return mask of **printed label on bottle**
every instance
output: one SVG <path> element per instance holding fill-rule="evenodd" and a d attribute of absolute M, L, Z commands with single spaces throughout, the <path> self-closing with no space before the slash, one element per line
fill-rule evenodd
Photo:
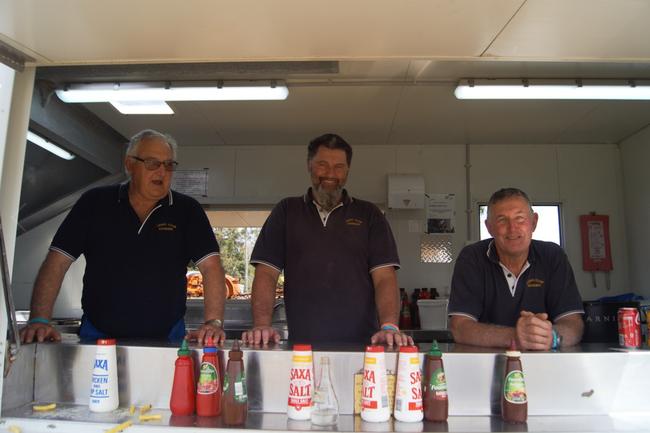
<path fill-rule="evenodd" d="M 515 404 L 523 404 L 527 402 L 527 398 L 523 372 L 519 370 L 513 370 L 506 375 L 504 386 L 504 397 L 507 402 Z"/>
<path fill-rule="evenodd" d="M 242 403 L 247 402 L 247 397 L 246 378 L 243 372 L 238 374 L 234 384 L 234 397 L 237 402 Z"/>
<path fill-rule="evenodd" d="M 202 362 L 200 367 L 200 371 L 199 380 L 197 386 L 197 393 L 202 394 L 212 394 L 218 392 L 218 371 L 212 363 L 206 362 Z"/>
<path fill-rule="evenodd" d="M 439 400 L 445 400 L 448 398 L 447 393 L 447 386 L 445 374 L 443 368 L 437 368 L 432 374 L 430 378 L 429 389 L 433 394 L 434 399 Z"/>
<path fill-rule="evenodd" d="M 311 368 L 294 368 L 291 369 L 289 390 L 288 405 L 299 411 L 303 407 L 308 407 L 312 406 L 312 372 Z"/>

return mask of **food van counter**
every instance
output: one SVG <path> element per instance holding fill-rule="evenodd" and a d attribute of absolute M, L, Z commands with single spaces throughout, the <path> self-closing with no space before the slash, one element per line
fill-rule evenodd
<path fill-rule="evenodd" d="M 410 425 L 395 423 L 376 425 L 361 422 L 359 417 L 353 415 L 353 374 L 363 367 L 363 346 L 314 346 L 314 362 L 317 372 L 321 355 L 329 356 L 341 414 L 337 431 L 370 431 L 374 428 L 391 431 L 524 431 L 555 432 L 648 431 L 650 427 L 647 398 L 650 381 L 646 366 L 650 365 L 650 350 L 625 351 L 605 345 L 587 344 L 558 352 L 526 352 L 522 357 L 529 401 L 529 419 L 526 427 L 503 424 L 498 416 L 502 378 L 505 358 L 500 351 L 442 343 L 449 395 L 449 422 L 443 426 L 433 423 Z M 170 417 L 168 407 L 176 350 L 175 346 L 166 342 L 120 341 L 118 347 L 118 366 L 120 409 L 110 414 L 91 414 L 87 408 L 91 369 L 95 353 L 95 345 L 80 343 L 75 336 L 66 335 L 62 344 L 24 345 L 5 382 L 3 393 L 3 418 L 5 427 L 12 423 L 29 429 L 48 424 L 67 426 L 56 431 L 67 431 L 78 422 L 90 422 L 101 431 L 127 419 L 129 405 L 151 405 L 163 418 L 154 425 L 164 425 L 172 431 L 183 431 L 183 427 L 221 427 L 219 419 L 204 419 L 193 417 L 178 419 Z M 285 415 L 291 352 L 286 343 L 264 349 L 243 347 L 248 383 L 250 415 L 246 425 L 247 429 L 280 431 L 311 430 L 310 424 L 290 422 Z M 58 402 L 58 409 L 53 412 L 35 414 L 30 407 L 34 403 Z M 389 350 L 386 355 L 387 368 L 395 370 L 398 353 Z M 424 352 L 429 346 L 421 343 L 420 350 Z M 200 350 L 194 348 L 197 359 Z"/>

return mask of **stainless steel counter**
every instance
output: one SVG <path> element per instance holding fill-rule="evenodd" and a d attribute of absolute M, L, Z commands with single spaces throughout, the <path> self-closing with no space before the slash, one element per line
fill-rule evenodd
<path fill-rule="evenodd" d="M 650 387 L 650 350 L 622 351 L 605 346 L 589 344 L 556 353 L 546 352 L 523 353 L 522 358 L 529 398 L 529 431 L 639 431 L 640 424 L 648 427 L 644 431 L 650 431 L 647 397 Z M 67 335 L 61 344 L 26 345 L 5 383 L 3 397 L 3 416 L 18 419 L 32 419 L 50 416 L 31 414 L 31 402 L 56 402 L 63 406 L 62 414 L 78 413 L 81 419 L 96 420 L 87 411 L 88 390 L 96 346 L 79 343 L 76 337 Z M 502 426 L 498 417 L 492 416 L 498 414 L 504 362 L 504 356 L 497 351 L 466 346 L 442 344 L 449 390 L 450 408 L 448 431 L 512 431 L 512 426 Z M 118 369 L 120 400 L 123 412 L 130 404 L 152 404 L 163 417 L 163 425 L 170 425 L 168 407 L 176 349 L 166 342 L 118 341 Z M 285 415 L 291 352 L 284 343 L 270 348 L 244 348 L 244 358 L 247 372 L 250 408 L 253 412 L 247 428 L 269 430 L 290 430 Z M 314 361 L 317 372 L 320 356 L 329 355 L 342 415 L 339 431 L 368 431 L 377 425 L 360 426 L 353 416 L 352 376 L 363 366 L 363 346 L 331 347 L 315 346 Z M 442 426 L 425 424 L 421 427 L 410 425 L 388 425 L 388 431 L 434 431 Z M 388 369 L 396 369 L 397 353 L 390 350 L 386 356 Z M 186 420 L 192 426 L 209 423 L 204 419 Z M 119 422 L 122 415 L 118 410 L 108 422 Z M 218 421 L 213 420 L 211 426 L 219 428 Z M 194 354 L 198 360 L 199 350 L 194 347 Z M 424 343 L 420 348 L 423 352 L 429 347 Z M 601 421 L 588 422 L 595 417 Z"/>

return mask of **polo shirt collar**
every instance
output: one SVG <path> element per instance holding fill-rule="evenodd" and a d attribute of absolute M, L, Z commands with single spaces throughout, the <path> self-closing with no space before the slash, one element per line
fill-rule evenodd
<path fill-rule="evenodd" d="M 500 264 L 500 262 L 496 248 L 494 245 L 494 239 L 491 239 L 488 245 L 488 248 L 486 254 L 490 261 L 496 264 Z M 535 242 L 531 240 L 531 243 L 529 247 L 527 260 L 530 264 L 534 263 L 537 256 L 537 254 L 535 246 Z"/>
<path fill-rule="evenodd" d="M 346 189 L 342 189 L 342 198 L 341 202 L 344 206 L 353 202 L 353 198 L 349 195 Z M 314 201 L 312 193 L 312 187 L 309 187 L 306 193 L 303 197 L 303 199 L 305 203 L 313 202 Z"/>
<path fill-rule="evenodd" d="M 130 182 L 131 181 L 127 181 L 120 184 L 118 190 L 118 203 L 123 201 L 128 202 L 128 193 Z M 173 197 L 173 191 L 170 189 L 167 197 L 164 197 L 158 201 L 157 205 L 164 206 L 172 206 L 174 202 Z"/>

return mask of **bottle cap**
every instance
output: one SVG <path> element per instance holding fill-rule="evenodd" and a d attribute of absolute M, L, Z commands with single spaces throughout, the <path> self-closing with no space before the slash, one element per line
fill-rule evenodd
<path fill-rule="evenodd" d="M 96 344 L 99 345 L 105 346 L 106 345 L 116 345 L 116 339 L 98 339 Z"/>
<path fill-rule="evenodd" d="M 377 353 L 382 353 L 384 352 L 384 348 L 383 346 L 375 345 L 371 345 L 366 347 L 366 352 Z"/>
<path fill-rule="evenodd" d="M 513 357 L 518 357 L 522 354 L 520 353 L 522 352 L 518 351 L 516 343 L 514 339 L 512 339 L 510 345 L 509 349 L 506 352 L 506 356 Z"/>
<path fill-rule="evenodd" d="M 243 353 L 240 349 L 239 341 L 238 340 L 234 340 L 232 347 L 228 354 L 229 359 L 237 360 L 241 360 L 243 355 Z"/>
<path fill-rule="evenodd" d="M 177 351 L 177 355 L 180 356 L 189 356 L 190 354 L 190 352 L 187 340 L 183 338 L 180 349 Z"/>
<path fill-rule="evenodd" d="M 429 349 L 428 355 L 436 357 L 441 357 L 442 355 L 438 345 L 437 340 L 433 339 L 432 344 L 430 350 Z"/>
<path fill-rule="evenodd" d="M 311 351 L 312 349 L 311 345 L 309 344 L 294 344 L 293 349 L 295 351 Z"/>
<path fill-rule="evenodd" d="M 418 349 L 417 346 L 400 346 L 399 351 L 401 353 L 418 353 Z"/>

